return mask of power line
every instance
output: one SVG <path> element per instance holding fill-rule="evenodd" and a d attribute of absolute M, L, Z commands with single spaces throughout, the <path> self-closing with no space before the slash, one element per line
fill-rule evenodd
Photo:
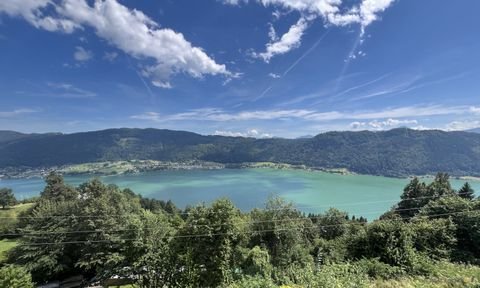
<path fill-rule="evenodd" d="M 317 226 L 305 227 L 283 228 L 263 230 L 256 230 L 221 233 L 193 234 L 180 235 L 160 237 L 156 239 L 164 239 L 193 238 L 204 237 L 221 236 L 225 236 L 235 234 L 263 233 L 272 232 L 279 232 L 299 230 L 310 229 L 318 229 L 332 227 L 336 227 L 348 225 L 366 225 L 366 223 L 356 222 L 352 222 L 350 223 L 336 224 Z M 51 245 L 81 244 L 98 243 L 110 243 L 115 240 L 80 240 L 78 241 L 54 242 L 26 243 L 27 244 L 21 244 L 18 246 L 28 246 Z M 480 209 L 476 209 L 472 210 L 465 210 L 447 213 L 436 214 L 420 216 L 421 217 L 429 218 L 436 217 L 454 215 L 464 213 L 478 212 Z M 414 218 L 419 216 L 414 216 L 410 217 L 406 217 L 398 219 L 382 220 L 376 220 L 376 222 L 397 221 L 401 221 Z M 134 239 L 118 239 L 118 241 L 133 241 L 140 240 L 136 238 Z"/>
<path fill-rule="evenodd" d="M 12 233 L 0 234 L 0 237 L 29 236 L 40 235 L 46 235 L 53 234 L 51 235 L 62 234 L 76 234 L 99 233 L 110 233 L 129 231 L 136 231 L 139 229 L 131 229 L 103 230 L 88 230 L 66 231 L 53 231 L 41 232 L 29 230 L 23 230 L 31 233 Z M 310 220 L 320 220 L 324 218 L 328 218 L 332 216 L 326 215 L 319 215 L 321 216 L 303 217 L 290 218 L 278 219 L 262 220 L 256 221 L 239 221 L 243 224 L 247 224 L 251 225 L 256 224 L 270 223 L 285 222 L 303 221 Z M 196 224 L 195 223 L 188 225 L 182 225 L 181 228 L 202 227 L 212 227 L 225 226 L 230 225 L 230 223 L 208 224 Z M 424 207 L 416 207 L 414 208 L 410 208 L 394 209 L 386 212 L 398 212 L 418 210 L 422 209 Z M 379 213 L 384 211 L 372 211 L 360 213 L 363 215 L 374 214 Z M 143 228 L 143 230 L 152 230 L 160 228 L 168 228 L 171 226 L 158 226 L 154 228 Z M 437 207 L 448 207 L 448 205 L 438 205 Z"/>

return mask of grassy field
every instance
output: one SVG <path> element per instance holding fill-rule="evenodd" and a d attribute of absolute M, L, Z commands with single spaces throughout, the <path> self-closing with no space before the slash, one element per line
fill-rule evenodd
<path fill-rule="evenodd" d="M 4 209 L 0 209 L 0 233 L 4 233 L 3 232 L 8 230 L 9 228 L 14 226 L 17 221 L 17 218 L 18 214 L 26 210 L 33 205 L 32 203 L 28 203 L 26 204 L 20 204 L 10 208 Z"/>
<path fill-rule="evenodd" d="M 6 252 L 8 251 L 17 245 L 17 244 L 16 240 L 3 239 L 5 240 L 0 240 L 0 263 L 4 261 L 6 258 Z"/>
<path fill-rule="evenodd" d="M 34 204 L 29 203 L 27 204 L 20 204 L 10 208 L 4 209 L 0 209 L 0 233 L 4 233 L 8 232 L 10 228 L 14 226 L 18 220 L 17 218 L 18 214 L 26 210 Z M 4 261 L 6 256 L 6 252 L 15 246 L 17 242 L 14 240 L 6 239 L 2 239 L 0 242 L 0 262 Z"/>

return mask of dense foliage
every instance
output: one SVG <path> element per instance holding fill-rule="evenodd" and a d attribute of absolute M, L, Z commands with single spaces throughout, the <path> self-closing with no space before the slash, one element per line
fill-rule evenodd
<path fill-rule="evenodd" d="M 30 276 L 38 283 L 80 274 L 86 279 L 106 280 L 114 276 L 134 282 L 139 287 L 276 287 L 283 285 L 295 287 L 381 287 L 387 280 L 395 282 L 394 287 L 408 287 L 442 281 L 452 287 L 478 287 L 480 278 L 480 255 L 480 200 L 464 196 L 461 191 L 454 191 L 449 184 L 448 175 L 440 173 L 428 186 L 415 178 L 406 186 L 400 202 L 378 220 L 371 222 L 362 217 L 351 217 L 345 212 L 332 208 L 324 212 L 306 215 L 284 200 L 274 197 L 267 201 L 265 208 L 242 213 L 229 199 L 220 199 L 208 205 L 204 204 L 180 210 L 170 202 L 143 198 L 130 190 L 104 184 L 95 178 L 75 188 L 64 183 L 60 175 L 53 173 L 46 178 L 47 184 L 39 199 L 22 214 L 11 236 L 16 236 L 20 244 L 9 253 L 9 262 L 15 266 L 5 266 L 0 272 L 11 276 L 13 269 L 24 269 L 20 281 L 28 281 Z"/>
<path fill-rule="evenodd" d="M 12 206 L 16 204 L 17 201 L 14 195 L 12 190 L 8 188 L 0 188 L 0 206 L 2 209 L 6 209 L 8 206 Z"/>
<path fill-rule="evenodd" d="M 261 162 L 267 161 L 280 163 L 301 164 L 312 167 L 331 168 L 345 168 L 356 173 L 392 176 L 400 176 L 433 174 L 437 171 L 445 171 L 453 175 L 463 175 L 479 176 L 480 164 L 480 134 L 464 132 L 419 131 L 402 128 L 379 132 L 362 131 L 358 132 L 332 132 L 324 133 L 308 139 L 260 139 L 236 137 L 204 136 L 188 132 L 151 129 L 117 129 L 71 134 L 22 134 L 0 131 L 0 168 L 30 166 L 36 167 L 104 161 L 143 159 L 170 161 L 200 160 L 224 163 Z"/>

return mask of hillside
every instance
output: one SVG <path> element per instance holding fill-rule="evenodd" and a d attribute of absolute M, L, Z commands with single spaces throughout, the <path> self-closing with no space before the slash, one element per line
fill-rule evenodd
<path fill-rule="evenodd" d="M 260 139 L 236 137 L 205 136 L 189 132 L 153 129 L 128 129 L 124 128 L 69 134 L 20 134 L 0 133 L 0 168 L 11 167 L 34 167 L 84 163 L 88 162 L 145 159 L 168 161 L 200 160 L 223 163 L 234 163 L 267 161 L 294 164 L 303 164 L 314 167 L 331 168 L 345 168 L 356 173 L 391 176 L 398 176 L 432 174 L 442 170 L 453 175 L 465 175 L 480 176 L 480 134 L 464 132 L 420 131 L 401 128 L 380 132 L 363 131 L 357 132 L 328 132 L 306 139 Z"/>
<path fill-rule="evenodd" d="M 472 129 L 466 131 L 468 132 L 477 133 L 480 133 L 480 128 L 476 128 Z"/>

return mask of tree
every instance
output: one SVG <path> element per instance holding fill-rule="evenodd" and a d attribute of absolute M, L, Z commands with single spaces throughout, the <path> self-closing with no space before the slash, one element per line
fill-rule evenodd
<path fill-rule="evenodd" d="M 136 284 L 140 288 L 171 287 L 178 287 L 178 278 L 176 274 L 181 273 L 181 267 L 177 267 L 174 260 L 176 256 L 172 252 L 170 246 L 176 229 L 169 223 L 168 218 L 164 213 L 153 213 L 149 211 L 145 211 L 141 216 L 130 218 L 128 238 L 133 240 L 126 243 L 129 247 L 127 250 L 127 266 L 132 267 L 132 271 L 128 271 L 128 276 L 135 275 Z"/>
<path fill-rule="evenodd" d="M 63 244 L 66 242 L 74 242 L 79 240 L 79 234 L 68 232 L 76 230 L 78 220 L 83 221 L 75 217 L 78 213 L 78 204 L 72 201 L 64 202 L 43 200 L 36 204 L 34 208 L 26 213 L 22 219 L 22 225 L 19 229 L 20 233 L 25 234 L 20 240 L 20 245 L 16 246 L 10 254 L 10 261 L 18 265 L 22 265 L 31 272 L 35 281 L 46 281 L 64 275 L 68 274 L 74 271 L 74 266 L 80 256 L 80 252 L 79 245 L 71 244 Z"/>
<path fill-rule="evenodd" d="M 267 200 L 266 208 L 264 210 L 254 209 L 251 213 L 252 224 L 251 229 L 253 233 L 250 240 L 251 246 L 260 245 L 266 247 L 271 257 L 271 261 L 274 266 L 285 268 L 292 265 L 304 266 L 312 262 L 313 258 L 309 255 L 310 243 L 308 239 L 314 238 L 312 234 L 315 230 L 310 228 L 314 228 L 312 221 L 303 215 L 299 210 L 295 209 L 292 203 L 289 203 L 278 197 L 272 197 Z"/>
<path fill-rule="evenodd" d="M 413 232 L 411 228 L 401 221 L 383 220 L 374 222 L 367 227 L 366 239 L 368 244 L 367 253 L 368 253 L 367 257 L 374 258 L 378 257 L 383 262 L 394 266 L 398 266 L 404 268 L 410 268 L 414 266 L 414 261 Z"/>
<path fill-rule="evenodd" d="M 457 194 L 461 197 L 469 200 L 473 200 L 475 197 L 475 193 L 473 189 L 467 181 L 458 192 Z"/>
<path fill-rule="evenodd" d="M 33 288 L 34 286 L 31 275 L 25 268 L 18 266 L 11 265 L 7 265 L 0 269 L 0 287 L 11 288 Z"/>
<path fill-rule="evenodd" d="M 317 217 L 317 223 L 319 227 L 320 232 L 320 236 L 328 240 L 332 240 L 333 239 L 341 236 L 345 234 L 348 229 L 347 224 L 349 221 L 347 220 L 348 214 L 339 210 L 334 208 L 330 208 L 329 210 Z"/>
<path fill-rule="evenodd" d="M 247 252 L 245 259 L 242 264 L 243 274 L 251 276 L 255 276 L 260 275 L 267 278 L 271 278 L 272 266 L 270 263 L 270 257 L 267 251 L 259 246 L 255 246 Z"/>
<path fill-rule="evenodd" d="M 421 182 L 416 176 L 406 186 L 401 197 L 402 200 L 398 203 L 396 211 L 401 217 L 408 218 L 414 216 L 418 211 L 422 207 L 426 205 L 430 199 L 428 198 L 427 193 L 427 189 L 425 183 Z"/>
<path fill-rule="evenodd" d="M 221 199 L 212 203 L 210 207 L 203 205 L 197 206 L 191 209 L 184 225 L 177 232 L 174 250 L 178 253 L 179 267 L 183 267 L 184 271 L 180 275 L 182 282 L 181 287 L 218 287 L 233 282 L 234 272 L 240 265 L 239 252 L 237 250 L 245 244 L 245 233 L 246 223 L 241 214 L 239 209 L 235 207 L 231 201 L 227 199 Z"/>
<path fill-rule="evenodd" d="M 427 189 L 427 193 L 432 199 L 436 199 L 440 197 L 447 196 L 451 196 L 455 194 L 455 193 L 449 182 L 449 175 L 446 173 L 438 173 L 435 177 L 433 182 L 428 185 Z"/>
<path fill-rule="evenodd" d="M 80 247 L 81 255 L 75 265 L 87 272 L 106 275 L 108 272 L 112 273 L 113 268 L 125 263 L 126 259 L 125 252 L 126 247 L 125 242 L 128 237 L 125 231 L 128 227 L 128 219 L 142 212 L 139 199 L 135 195 L 120 189 L 114 185 L 105 185 L 98 179 L 94 179 L 79 186 L 78 190 L 80 194 L 79 214 L 92 217 L 82 217 L 74 229 L 81 231 L 95 231 L 95 233 L 85 233 L 79 235 L 79 241 L 90 242 L 90 245 L 83 245 Z"/>
<path fill-rule="evenodd" d="M 12 189 L 6 188 L 1 188 L 0 191 L 0 207 L 1 205 L 3 210 L 4 209 L 8 206 L 11 206 L 16 204 L 16 199 L 12 191 Z"/>
<path fill-rule="evenodd" d="M 44 189 L 41 193 L 41 199 L 44 199 L 54 201 L 69 201 L 74 200 L 78 198 L 78 193 L 76 189 L 64 183 L 64 179 L 62 175 L 55 172 L 51 172 L 45 179 L 46 185 Z"/>

